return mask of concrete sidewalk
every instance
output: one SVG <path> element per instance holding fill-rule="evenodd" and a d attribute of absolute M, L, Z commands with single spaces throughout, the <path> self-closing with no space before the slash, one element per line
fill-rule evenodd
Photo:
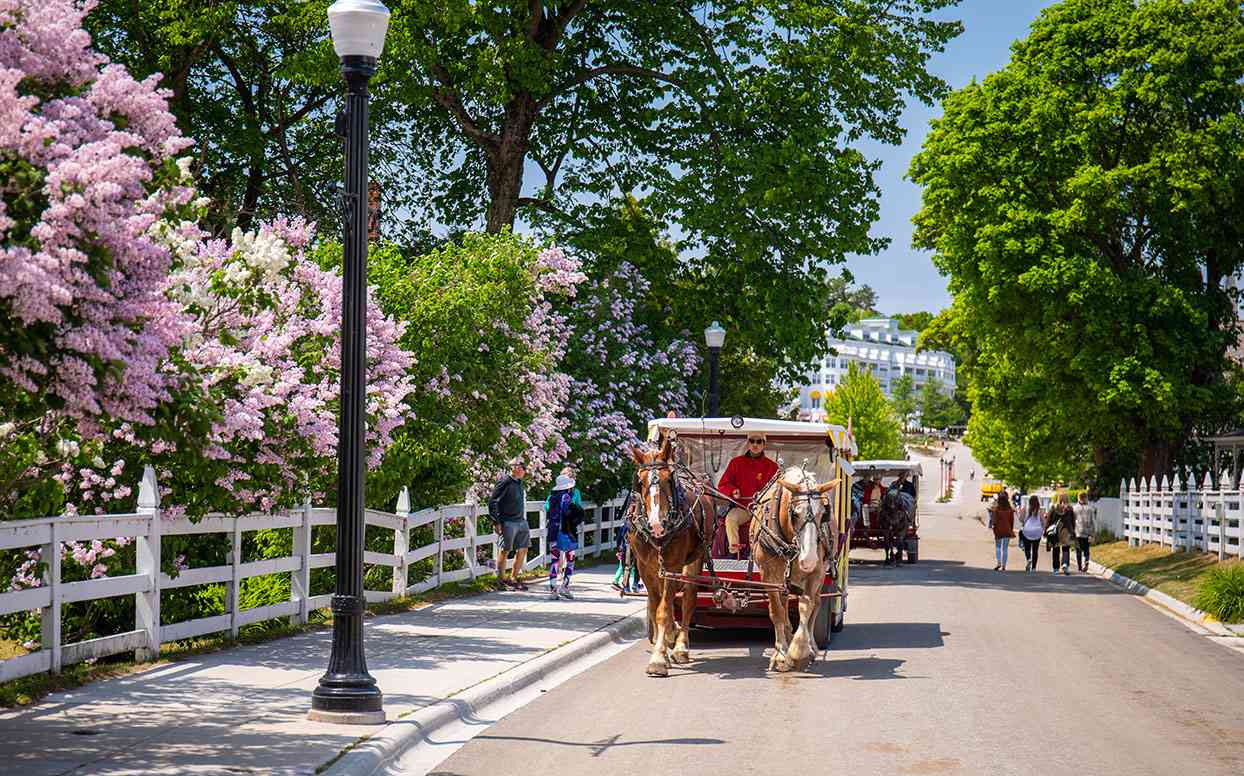
<path fill-rule="evenodd" d="M 0 773 L 42 774 L 312 774 L 363 738 L 380 738 L 399 720 L 471 688 L 474 692 L 551 652 L 575 651 L 573 643 L 603 629 L 616 629 L 620 621 L 645 609 L 644 599 L 622 599 L 609 586 L 613 566 L 605 565 L 575 574 L 575 601 L 550 601 L 545 583 L 532 584 L 529 593 L 509 591 L 441 602 L 414 612 L 370 618 L 365 625 L 368 666 L 384 693 L 389 726 L 338 726 L 306 721 L 311 694 L 327 664 L 332 633 L 328 630 L 217 652 L 53 695 L 34 707 L 0 714 Z M 555 667 L 557 661 L 544 658 L 540 664 Z"/>

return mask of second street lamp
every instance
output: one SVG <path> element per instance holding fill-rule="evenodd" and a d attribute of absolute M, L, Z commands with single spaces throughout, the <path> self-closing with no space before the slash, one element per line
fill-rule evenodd
<path fill-rule="evenodd" d="M 707 417 L 717 417 L 719 413 L 720 394 L 719 379 L 719 358 L 721 349 L 724 344 L 726 331 L 717 321 L 713 321 L 711 325 L 704 330 L 705 342 L 709 351 L 709 380 L 707 410 Z"/>
<path fill-rule="evenodd" d="M 374 0 L 338 0 L 327 10 L 333 42 L 347 86 L 347 107 L 337 126 L 344 129 L 346 151 L 345 226 L 343 249 L 343 286 L 336 554 L 336 586 L 332 600 L 333 636 L 328 668 L 313 693 L 309 719 L 349 724 L 382 724 L 385 720 L 382 693 L 367 669 L 363 646 L 363 617 L 366 602 L 363 592 L 366 352 L 365 317 L 367 279 L 368 85 L 383 47 L 390 14 L 385 6 Z"/>

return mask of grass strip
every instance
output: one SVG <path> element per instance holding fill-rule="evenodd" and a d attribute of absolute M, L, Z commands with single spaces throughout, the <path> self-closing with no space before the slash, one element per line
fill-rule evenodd
<path fill-rule="evenodd" d="M 1218 561 L 1216 555 L 1193 551 L 1173 551 L 1161 545 L 1151 544 L 1131 548 L 1125 540 L 1092 546 L 1092 559 L 1149 588 L 1158 590 L 1192 606 L 1194 600 L 1213 570 L 1244 565 L 1244 561 L 1234 560 Z"/>

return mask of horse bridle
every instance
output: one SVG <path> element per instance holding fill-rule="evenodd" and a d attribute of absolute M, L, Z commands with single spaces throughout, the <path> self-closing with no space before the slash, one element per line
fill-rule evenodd
<path fill-rule="evenodd" d="M 678 474 L 687 467 L 672 461 L 657 461 L 636 466 L 632 493 L 639 496 L 634 515 L 636 530 L 651 544 L 660 548 L 685 527 L 691 520 L 691 510 L 686 507 L 687 499 L 682 486 L 678 479 Z M 653 536 L 648 518 L 648 502 L 643 496 L 644 485 L 640 477 L 640 472 L 664 470 L 669 470 L 668 484 L 670 488 L 669 505 L 669 514 L 672 519 L 669 523 L 662 521 L 663 533 L 661 537 Z M 660 477 L 654 482 L 650 480 L 646 485 L 649 492 L 660 487 Z"/>
<path fill-rule="evenodd" d="M 795 514 L 794 506 L 797 499 L 804 498 L 808 500 L 809 506 L 813 498 L 817 502 L 819 509 L 807 509 L 798 521 L 792 517 L 793 537 L 789 541 L 770 525 L 768 510 L 761 516 L 757 536 L 759 542 L 767 552 L 784 557 L 789 565 L 801 553 L 800 536 L 808 523 L 817 520 L 818 516 L 826 511 L 827 505 L 821 501 L 823 494 L 818 489 L 789 491 L 791 497 L 788 513 Z M 759 503 L 770 488 L 775 486 L 783 474 L 779 471 L 758 494 L 755 503 Z M 772 516 L 777 521 L 777 507 L 775 506 Z"/>

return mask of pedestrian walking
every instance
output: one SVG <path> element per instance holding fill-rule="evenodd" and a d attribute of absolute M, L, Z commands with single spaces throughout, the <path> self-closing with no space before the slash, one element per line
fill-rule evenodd
<path fill-rule="evenodd" d="M 1088 503 L 1087 492 L 1081 492 L 1077 498 L 1077 502 L 1073 508 L 1075 512 L 1076 555 L 1078 570 L 1082 573 L 1087 573 L 1090 556 L 1090 541 L 1096 530 L 1096 506 Z"/>
<path fill-rule="evenodd" d="M 1005 489 L 998 493 L 995 503 L 988 511 L 989 515 L 989 523 L 988 527 L 992 529 L 994 535 L 996 560 L 995 571 L 1005 571 L 1010 540 L 1014 533 L 1014 512 Z"/>
<path fill-rule="evenodd" d="M 520 458 L 512 462 L 510 473 L 495 486 L 488 502 L 488 511 L 498 538 L 496 560 L 496 589 L 503 590 L 509 587 L 524 591 L 528 589 L 520 578 L 530 542 L 530 530 L 526 517 L 525 503 L 526 497 L 523 481 L 526 471 L 525 464 Z M 511 579 L 507 580 L 505 573 L 507 556 L 511 551 L 515 553 Z"/>
<path fill-rule="evenodd" d="M 1034 572 L 1037 567 L 1040 543 L 1044 528 L 1044 515 L 1040 505 L 1040 499 L 1035 495 L 1030 495 L 1027 506 L 1020 514 L 1019 519 L 1021 524 L 1020 535 L 1020 544 L 1026 558 L 1026 572 Z"/>
<path fill-rule="evenodd" d="M 1064 575 L 1069 575 L 1070 550 L 1076 536 L 1076 513 L 1071 507 L 1066 491 L 1061 491 L 1056 495 L 1055 506 L 1050 510 L 1046 523 L 1046 536 L 1052 550 L 1052 573 L 1057 574 L 1060 568 Z"/>
<path fill-rule="evenodd" d="M 620 593 L 633 592 L 639 592 L 642 588 L 642 584 L 639 579 L 638 566 L 632 557 L 627 539 L 628 535 L 627 521 L 623 520 L 622 525 L 615 529 L 615 555 L 618 561 L 612 583 L 612 587 Z"/>
<path fill-rule="evenodd" d="M 565 468 L 556 479 L 552 492 L 546 501 L 546 519 L 549 555 L 549 597 L 554 600 L 560 599 L 573 600 L 574 596 L 570 590 L 570 581 L 574 571 L 575 552 L 578 548 L 577 531 L 584 518 L 580 495 L 575 487 L 575 481 Z"/>

